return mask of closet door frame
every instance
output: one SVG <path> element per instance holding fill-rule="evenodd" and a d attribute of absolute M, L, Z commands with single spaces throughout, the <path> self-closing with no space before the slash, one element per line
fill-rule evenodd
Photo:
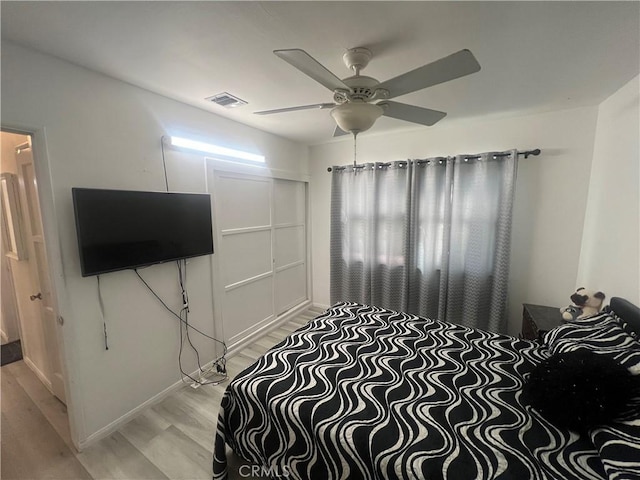
<path fill-rule="evenodd" d="M 212 299 L 216 334 L 224 338 L 231 353 L 265 330 L 284 321 L 301 308 L 311 305 L 312 280 L 311 261 L 311 238 L 310 231 L 309 176 L 292 172 L 238 164 L 212 158 L 206 158 L 207 190 L 211 195 L 213 218 L 214 239 L 215 243 L 214 248 L 215 252 L 211 260 L 212 276 L 214 288 Z M 250 327 L 236 333 L 225 331 L 225 319 L 228 331 L 229 320 L 224 318 L 224 311 L 227 291 L 224 280 L 223 235 L 220 223 L 220 194 L 215 186 L 221 176 L 236 177 L 242 179 L 254 178 L 258 181 L 267 181 L 270 185 L 270 207 L 271 269 L 269 276 L 272 280 L 271 297 L 272 307 L 271 314 L 262 319 Z M 274 184 L 276 180 L 290 180 L 304 183 L 305 217 L 304 221 L 305 243 L 306 289 L 306 300 L 279 314 L 276 310 L 276 267 L 274 263 L 275 218 L 274 211 Z"/>

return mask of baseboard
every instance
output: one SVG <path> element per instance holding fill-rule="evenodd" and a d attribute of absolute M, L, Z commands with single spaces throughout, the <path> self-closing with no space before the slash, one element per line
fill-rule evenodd
<path fill-rule="evenodd" d="M 317 303 L 313 303 L 312 306 L 317 308 L 323 311 L 324 311 L 330 308 L 330 305 L 328 305 Z"/>
<path fill-rule="evenodd" d="M 259 338 L 264 336 L 281 325 L 287 322 L 307 309 L 312 303 L 308 300 L 307 300 L 289 310 L 283 314 L 276 317 L 265 323 L 258 328 L 248 333 L 239 340 L 228 346 L 227 356 L 232 357 L 249 344 Z"/>
<path fill-rule="evenodd" d="M 83 440 L 79 440 L 77 447 L 80 452 L 84 449 L 89 447 L 100 440 L 110 435 L 132 420 L 144 411 L 153 406 L 159 403 L 168 396 L 186 385 L 181 379 L 117 419 L 89 436 Z M 202 371 L 214 365 L 215 359 L 202 366 Z M 196 379 L 199 375 L 199 368 L 189 374 Z"/>
<path fill-rule="evenodd" d="M 90 435 L 86 439 L 78 441 L 78 450 L 81 451 L 113 433 L 147 409 L 154 405 L 159 403 L 167 397 L 185 385 L 181 380 L 180 380 L 152 397 L 101 429 Z M 306 301 L 265 324 L 228 348 L 227 352 L 227 356 L 232 356 L 247 345 L 256 339 L 265 335 L 270 331 L 275 329 L 280 325 L 288 321 L 299 314 L 310 306 L 311 301 Z M 212 360 L 202 367 L 204 370 L 213 365 L 215 360 Z M 197 378 L 199 372 L 196 368 L 190 375 Z"/>
<path fill-rule="evenodd" d="M 228 349 L 233 349 L 238 344 L 245 341 L 248 338 L 252 338 L 258 333 L 278 319 L 278 316 L 271 315 L 259 321 L 250 327 L 246 329 L 227 339 L 226 338 L 226 342 Z"/>

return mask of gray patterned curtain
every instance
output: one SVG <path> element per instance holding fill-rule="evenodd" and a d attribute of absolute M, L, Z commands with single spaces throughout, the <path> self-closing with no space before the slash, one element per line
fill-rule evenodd
<path fill-rule="evenodd" d="M 491 152 L 479 155 L 429 159 L 414 161 L 333 168 L 331 218 L 331 301 L 354 301 L 412 313 L 497 332 L 506 332 L 506 299 L 509 262 L 511 220 L 517 161 L 517 150 L 509 152 Z"/>

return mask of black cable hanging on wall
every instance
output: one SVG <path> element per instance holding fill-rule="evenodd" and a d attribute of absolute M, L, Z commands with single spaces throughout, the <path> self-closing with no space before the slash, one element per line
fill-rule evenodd
<path fill-rule="evenodd" d="M 194 386 L 207 385 L 217 385 L 227 379 L 226 366 L 226 361 L 227 347 L 225 342 L 204 333 L 189 323 L 188 317 L 189 311 L 188 295 L 186 285 L 187 259 L 176 260 L 179 279 L 179 283 L 183 305 L 179 313 L 174 312 L 167 305 L 141 276 L 135 268 L 134 270 L 137 276 L 160 303 L 174 316 L 179 320 L 180 334 L 180 341 L 178 361 L 180 371 L 183 376 L 188 378 L 192 381 Z M 194 330 L 198 333 L 222 345 L 223 351 L 222 355 L 218 357 L 211 363 L 211 367 L 205 370 L 200 363 L 200 356 L 190 337 L 190 329 Z M 181 360 L 185 340 L 188 342 L 196 357 L 199 375 L 198 379 L 194 378 L 183 370 Z M 161 151 L 163 168 L 166 191 L 169 192 L 168 178 L 166 165 L 165 150 L 165 143 L 161 136 Z M 204 381 L 204 377 L 210 373 L 215 366 L 217 374 L 222 375 L 221 379 L 214 381 Z"/>
<path fill-rule="evenodd" d="M 108 344 L 108 340 L 106 320 L 104 306 L 101 289 L 100 280 L 100 275 L 96 275 L 97 283 L 98 299 L 100 310 L 101 316 L 103 323 L 103 330 L 105 350 L 109 350 Z"/>
<path fill-rule="evenodd" d="M 166 191 L 169 192 L 168 179 L 166 167 L 165 154 L 164 143 L 162 137 L 161 138 L 161 151 L 163 167 Z"/>
<path fill-rule="evenodd" d="M 180 332 L 180 341 L 178 362 L 180 371 L 183 377 L 183 382 L 185 377 L 192 381 L 194 386 L 209 385 L 216 385 L 223 382 L 227 379 L 226 366 L 226 361 L 227 347 L 225 342 L 218 339 L 203 332 L 189 323 L 188 318 L 189 309 L 188 296 L 186 289 L 186 259 L 177 260 L 179 275 L 179 282 L 181 289 L 182 302 L 182 307 L 179 314 L 172 310 L 160 297 L 135 268 L 134 271 L 140 280 L 165 309 L 179 320 Z M 212 361 L 211 365 L 208 369 L 204 369 L 200 363 L 199 353 L 193 344 L 189 335 L 189 329 L 193 330 L 203 336 L 221 345 L 223 349 L 222 354 Z M 195 378 L 183 370 L 181 360 L 182 353 L 185 341 L 188 341 L 191 347 L 196 354 L 198 368 L 199 378 Z M 209 375 L 215 367 L 215 374 L 221 375 L 218 380 L 204 380 L 205 376 Z M 180 265 L 181 261 L 185 265 Z"/>

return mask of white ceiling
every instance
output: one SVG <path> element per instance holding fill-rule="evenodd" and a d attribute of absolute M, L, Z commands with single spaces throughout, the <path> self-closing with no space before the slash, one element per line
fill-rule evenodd
<path fill-rule="evenodd" d="M 534 112 L 597 104 L 639 73 L 640 45 L 640 2 L 621 2 L 293 2 L 2 2 L 2 38 L 33 48 L 220 115 L 310 145 L 330 141 L 335 125 L 327 110 L 310 110 L 267 116 L 253 115 L 254 111 L 332 101 L 332 93 L 272 54 L 273 49 L 302 48 L 342 79 L 351 75 L 342 62 L 344 49 L 364 45 L 375 55 L 363 74 L 383 81 L 465 48 L 471 50 L 483 68 L 478 73 L 397 98 L 401 102 L 449 112 L 439 125 L 461 118 Z M 208 103 L 203 98 L 226 91 L 250 103 L 234 110 Z M 410 128 L 431 128 L 382 117 L 368 133 Z"/>

